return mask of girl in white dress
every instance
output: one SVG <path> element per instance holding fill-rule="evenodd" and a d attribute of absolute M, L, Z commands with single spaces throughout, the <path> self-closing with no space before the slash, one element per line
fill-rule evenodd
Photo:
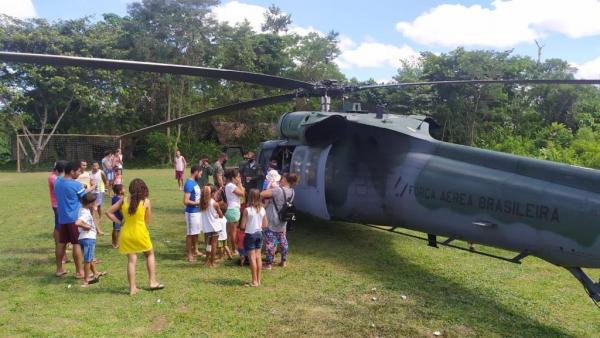
<path fill-rule="evenodd" d="M 210 267 L 215 267 L 215 258 L 217 247 L 217 242 L 220 232 L 224 232 L 223 225 L 223 214 L 219 206 L 214 197 L 218 190 L 213 186 L 204 186 L 202 192 L 200 206 L 201 222 L 205 236 L 206 250 L 206 255 L 205 264 Z"/>

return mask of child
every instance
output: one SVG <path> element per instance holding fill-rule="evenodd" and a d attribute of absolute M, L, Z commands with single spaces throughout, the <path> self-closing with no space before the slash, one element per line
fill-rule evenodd
<path fill-rule="evenodd" d="M 119 168 L 115 170 L 115 175 L 113 184 L 123 184 L 122 179 L 122 169 Z"/>
<path fill-rule="evenodd" d="M 123 217 L 123 223 L 119 238 L 119 251 L 128 256 L 128 265 L 127 272 L 129 284 L 129 291 L 130 295 L 134 295 L 139 291 L 136 285 L 136 273 L 137 253 L 143 252 L 147 259 L 147 267 L 149 279 L 149 290 L 156 290 L 163 289 L 164 285 L 160 283 L 156 280 L 155 267 L 155 258 L 153 247 L 147 227 L 151 220 L 151 216 L 152 212 L 148 188 L 144 181 L 136 178 L 132 180 L 129 186 L 130 198 L 122 198 L 109 209 L 107 215 L 113 222 L 118 223 L 120 222 L 115 214 L 119 209 Z"/>
<path fill-rule="evenodd" d="M 240 256 L 240 266 L 243 266 L 247 261 L 247 254 L 244 245 L 245 231 L 238 227 L 237 230 L 237 249 Z"/>
<path fill-rule="evenodd" d="M 277 187 L 279 187 L 279 181 L 281 180 L 281 176 L 279 174 L 276 169 L 272 169 L 270 170 L 269 170 L 265 178 L 265 180 L 262 191 L 263 190 L 268 190 Z"/>
<path fill-rule="evenodd" d="M 82 199 L 82 207 L 79 211 L 78 218 L 75 223 L 78 227 L 79 233 L 79 237 L 78 239 L 83 253 L 84 267 L 84 274 L 82 287 L 86 287 L 99 281 L 100 276 L 104 275 L 104 273 L 98 273 L 93 262 L 96 239 L 96 234 L 97 230 L 92 213 L 95 207 L 96 195 L 88 192 Z"/>
<path fill-rule="evenodd" d="M 112 240 L 112 244 L 113 248 L 118 248 L 118 243 L 119 233 L 121 229 L 121 224 L 123 217 L 120 210 L 115 211 L 115 215 L 119 222 L 113 222 Z M 123 198 L 125 193 L 124 188 L 122 184 L 115 184 L 113 188 L 114 195 L 111 200 L 111 205 L 115 205 L 117 202 Z"/>
<path fill-rule="evenodd" d="M 226 227 L 227 223 L 225 223 L 225 228 L 219 233 L 218 240 L 219 255 L 219 259 L 223 258 L 226 253 L 228 258 L 228 259 L 232 259 L 232 253 L 228 245 L 228 236 Z M 222 220 L 217 220 L 222 224 L 223 224 Z"/>
<path fill-rule="evenodd" d="M 250 264 L 252 279 L 251 283 L 246 284 L 246 286 L 257 287 L 261 285 L 261 278 L 262 260 L 261 255 L 262 239 L 263 235 L 262 230 L 267 227 L 268 223 L 266 212 L 261 202 L 260 193 L 258 189 L 251 189 L 248 195 L 248 201 L 247 206 L 243 213 L 240 225 L 240 229 L 245 231 L 244 245 Z"/>
<path fill-rule="evenodd" d="M 206 250 L 205 264 L 210 267 L 215 267 L 215 257 L 217 249 L 217 242 L 220 232 L 224 232 L 225 230 L 222 225 L 223 214 L 219 205 L 215 200 L 215 196 L 219 193 L 215 186 L 205 185 L 203 189 L 201 196 L 200 206 L 201 222 L 205 236 Z"/>
<path fill-rule="evenodd" d="M 106 190 L 106 185 L 109 184 L 105 174 L 100 168 L 100 164 L 95 160 L 92 165 L 92 170 L 90 173 L 90 183 L 96 186 L 94 192 L 96 196 L 96 209 L 98 222 L 100 225 L 102 218 L 102 208 L 104 197 Z M 104 234 L 98 226 L 98 234 Z"/>

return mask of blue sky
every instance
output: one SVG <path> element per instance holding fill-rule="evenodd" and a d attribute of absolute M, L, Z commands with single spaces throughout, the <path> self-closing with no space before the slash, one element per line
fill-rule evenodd
<path fill-rule="evenodd" d="M 274 2 L 284 11 L 292 14 L 294 32 L 303 34 L 309 31 L 326 32 L 334 30 L 340 33 L 342 54 L 336 61 L 345 75 L 363 80 L 371 77 L 379 81 L 389 80 L 396 73 L 400 59 L 414 60 L 420 51 L 446 52 L 460 46 L 470 49 L 492 49 L 499 50 L 514 49 L 516 53 L 535 57 L 537 50 L 534 39 L 544 44 L 543 58 L 559 58 L 567 60 L 579 69 L 577 76 L 583 78 L 600 77 L 600 0 L 522 0 L 436 1 L 432 0 L 410 1 L 377 0 L 373 1 L 311 0 L 224 0 L 215 11 L 218 20 L 234 23 L 246 18 L 255 27 L 259 27 L 264 9 Z M 100 19 L 102 13 L 109 12 L 126 15 L 128 0 L 0 0 L 0 12 L 22 17 L 35 16 L 52 20 L 78 18 L 89 14 Z"/>

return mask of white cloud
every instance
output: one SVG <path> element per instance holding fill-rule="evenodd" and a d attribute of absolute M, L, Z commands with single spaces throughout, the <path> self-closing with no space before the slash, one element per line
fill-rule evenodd
<path fill-rule="evenodd" d="M 249 22 L 254 31 L 260 32 L 262 23 L 264 22 L 264 15 L 266 8 L 261 6 L 248 4 L 236 1 L 232 1 L 225 4 L 217 6 L 212 11 L 218 21 L 223 22 L 228 22 L 231 26 L 242 23 L 246 20 Z"/>
<path fill-rule="evenodd" d="M 306 27 L 295 26 L 291 26 L 288 32 L 294 34 L 296 34 L 300 36 L 305 36 L 311 33 L 316 33 L 321 36 L 324 36 L 324 34 L 316 29 L 312 26 Z"/>
<path fill-rule="evenodd" d="M 37 15 L 35 8 L 31 0 L 0 0 L 0 13 L 19 18 L 27 18 L 36 17 Z"/>
<path fill-rule="evenodd" d="M 394 45 L 375 42 L 364 42 L 357 44 L 351 40 L 346 38 L 341 40 L 339 45 L 341 53 L 336 62 L 341 69 L 362 68 L 367 68 L 392 67 L 397 68 L 401 67 L 401 60 L 407 60 L 419 58 L 419 53 L 406 44 L 400 47 Z"/>
<path fill-rule="evenodd" d="M 467 46 L 476 46 L 506 48 L 525 42 L 532 43 L 534 39 L 542 38 L 551 33 L 560 33 L 572 38 L 577 38 L 600 35 L 600 1 L 594 0 L 493 0 L 489 8 L 478 5 L 466 6 L 458 4 L 453 5 L 447 4 L 440 5 L 421 15 L 411 22 L 399 22 L 396 26 L 397 30 L 407 37 L 419 43 L 430 45 L 438 45 L 446 47 Z"/>
<path fill-rule="evenodd" d="M 600 78 L 600 56 L 598 58 L 588 61 L 580 65 L 573 63 L 572 66 L 578 69 L 575 75 L 576 78 L 585 79 L 596 79 Z"/>
<path fill-rule="evenodd" d="M 212 12 L 218 22 L 227 22 L 231 25 L 242 24 L 246 19 L 255 32 L 261 32 L 261 27 L 265 20 L 264 14 L 268 9 L 265 7 L 240 2 L 235 0 L 215 7 Z M 307 27 L 303 27 L 291 25 L 289 28 L 289 33 L 294 33 L 304 37 L 310 33 L 316 33 L 324 37 L 324 34 L 311 26 Z M 281 14 L 288 14 L 284 12 Z"/>

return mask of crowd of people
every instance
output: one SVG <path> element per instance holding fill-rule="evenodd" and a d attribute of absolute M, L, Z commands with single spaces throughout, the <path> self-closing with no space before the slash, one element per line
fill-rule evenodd
<path fill-rule="evenodd" d="M 204 261 L 207 266 L 214 267 L 219 259 L 239 257 L 240 265 L 250 264 L 252 279 L 247 285 L 253 287 L 260 286 L 261 268 L 272 269 L 276 251 L 281 253 L 280 267 L 286 267 L 289 247 L 287 240 L 287 221 L 284 216 L 287 205 L 293 203 L 294 195 L 293 187 L 298 183 L 298 176 L 293 173 L 280 174 L 276 168 L 276 164 L 270 165 L 265 172 L 261 172 L 252 152 L 246 154 L 244 163 L 238 167 L 226 168 L 227 154 L 221 153 L 212 167 L 209 163 L 208 156 L 201 156 L 199 163 L 190 166 L 190 175 L 184 183 L 182 177 L 187 162 L 178 150 L 174 158 L 175 174 L 179 186 L 183 191 L 183 203 L 185 207 L 186 237 L 186 254 L 188 262 L 194 262 L 199 257 L 204 257 Z M 205 250 L 201 252 L 199 242 L 203 233 Z M 261 250 L 264 248 L 266 260 L 263 265 Z"/>
<path fill-rule="evenodd" d="M 183 191 L 183 199 L 186 228 L 186 243 L 185 254 L 188 261 L 193 263 L 201 256 L 206 266 L 215 267 L 221 259 L 239 257 L 240 265 L 249 264 L 251 272 L 251 280 L 246 286 L 255 287 L 261 285 L 261 268 L 272 269 L 277 250 L 281 255 L 280 266 L 285 267 L 288 255 L 287 228 L 288 214 L 294 198 L 294 187 L 298 181 L 297 175 L 292 173 L 278 173 L 274 164 L 261 173 L 252 152 L 246 154 L 246 162 L 239 168 L 226 167 L 227 155 L 222 153 L 211 167 L 208 156 L 202 156 L 197 164 L 192 165 L 189 171 L 190 175 L 184 182 L 184 172 L 189 164 L 178 150 L 174 156 L 175 174 L 179 189 Z M 130 181 L 127 195 L 123 183 L 123 159 L 120 149 L 107 152 L 100 162 L 94 161 L 89 171 L 87 161 L 56 161 L 48 180 L 51 203 L 54 215 L 54 232 L 56 267 L 55 275 L 61 278 L 70 272 L 64 268 L 69 261 L 65 252 L 70 244 L 75 268 L 75 277 L 82 280 L 82 288 L 97 283 L 107 272 L 98 270 L 97 266 L 100 262 L 95 256 L 96 237 L 103 234 L 101 223 L 103 216 L 104 196 L 108 193 L 111 198 L 111 206 L 105 213 L 112 223 L 112 246 L 128 257 L 127 270 L 130 295 L 138 293 L 135 275 L 138 254 L 143 253 L 146 257 L 150 291 L 161 289 L 165 287 L 157 280 L 153 247 L 148 228 L 152 218 L 152 210 L 148 187 L 142 179 L 136 178 Z M 263 265 L 262 249 L 266 257 Z"/>

